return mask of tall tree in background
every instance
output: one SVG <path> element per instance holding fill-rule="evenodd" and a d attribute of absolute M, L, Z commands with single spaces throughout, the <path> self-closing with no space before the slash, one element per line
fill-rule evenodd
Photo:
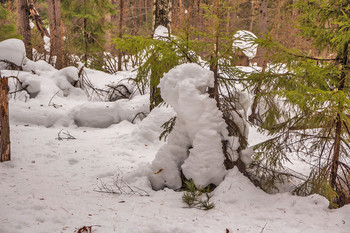
<path fill-rule="evenodd" d="M 123 36 L 123 32 L 124 18 L 124 0 L 120 0 L 119 9 L 119 23 L 118 34 L 118 38 L 120 38 L 120 40 Z M 119 49 L 118 52 L 118 66 L 117 70 L 120 71 L 122 70 L 122 53 Z"/>
<path fill-rule="evenodd" d="M 259 0 L 258 17 L 258 37 L 262 37 L 267 33 L 268 25 L 268 0 Z M 263 66 L 264 64 L 265 59 L 266 51 L 267 50 L 262 47 L 258 47 L 256 58 L 258 66 Z"/>
<path fill-rule="evenodd" d="M 170 26 L 171 18 L 171 1 L 169 0 L 154 0 L 153 24 L 153 33 L 157 27 L 161 25 L 167 28 L 170 35 L 171 30 Z M 159 74 L 159 73 L 153 70 L 151 70 L 150 85 L 150 109 L 152 109 L 162 102 L 161 96 L 160 94 L 160 90 L 158 87 L 161 77 L 164 74 Z M 154 54 L 151 56 L 158 56 L 158 54 Z"/>
<path fill-rule="evenodd" d="M 50 57 L 55 56 L 56 56 L 56 59 L 55 66 L 58 70 L 59 69 L 63 68 L 64 64 L 64 54 L 63 52 L 64 50 L 62 34 L 61 15 L 61 1 L 59 0 L 48 0 L 49 19 L 50 25 L 50 42 L 51 46 L 50 51 Z"/>
<path fill-rule="evenodd" d="M 154 0 L 153 22 L 153 31 L 160 25 L 161 25 L 167 28 L 170 34 L 171 32 L 171 0 Z"/>
<path fill-rule="evenodd" d="M 18 0 L 18 7 L 17 7 L 19 15 L 19 27 L 21 35 L 22 35 L 26 50 L 26 55 L 29 59 L 33 59 L 33 55 L 31 37 L 31 31 L 29 17 L 29 9 L 27 4 L 27 0 Z"/>
<path fill-rule="evenodd" d="M 103 57 L 103 52 L 105 49 L 106 32 L 110 26 L 105 18 L 108 13 L 113 14 L 114 12 L 113 6 L 109 0 L 84 0 L 82 1 L 78 0 L 62 0 L 62 12 L 63 20 L 66 26 L 65 41 L 65 45 L 70 52 L 79 56 L 84 61 L 85 65 L 101 69 Z"/>

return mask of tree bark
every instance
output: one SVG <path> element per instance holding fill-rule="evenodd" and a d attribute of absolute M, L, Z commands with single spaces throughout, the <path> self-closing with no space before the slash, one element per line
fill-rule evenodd
<path fill-rule="evenodd" d="M 120 7 L 119 5 L 120 10 L 119 15 L 120 13 L 119 22 L 119 28 L 118 37 L 121 38 L 123 37 L 123 32 L 124 16 L 124 0 L 120 0 Z M 118 66 L 117 70 L 120 71 L 122 71 L 122 53 L 119 49 L 118 52 Z"/>
<path fill-rule="evenodd" d="M 56 56 L 56 61 L 55 66 L 58 70 L 59 69 L 63 68 L 64 64 L 63 42 L 62 35 L 61 14 L 61 1 L 59 0 L 48 0 L 49 11 L 50 31 L 50 41 L 51 45 L 50 52 L 50 57 Z"/>
<path fill-rule="evenodd" d="M 154 10 L 153 15 L 154 13 L 153 20 L 153 31 L 160 25 L 161 25 L 167 28 L 170 34 L 171 32 L 171 1 L 169 0 L 154 0 Z"/>
<path fill-rule="evenodd" d="M 342 125 L 342 117 L 340 113 L 343 112 L 344 108 L 341 104 L 339 107 L 339 112 L 337 113 L 336 120 L 334 147 L 333 155 L 331 163 L 330 185 L 335 191 L 337 188 L 337 180 L 338 174 L 339 160 L 341 151 L 341 147 Z M 336 58 L 339 62 L 344 68 L 348 66 L 349 43 L 345 43 L 343 50 L 340 55 Z M 339 84 L 338 89 L 339 91 L 343 91 L 345 86 L 345 80 L 347 75 L 344 70 L 343 70 L 339 79 Z"/>
<path fill-rule="evenodd" d="M 153 33 L 159 25 L 161 25 L 167 28 L 170 35 L 171 9 L 171 1 L 169 0 L 154 0 L 153 10 Z M 158 73 L 152 70 L 151 69 L 150 84 L 150 110 L 151 110 L 155 107 L 162 102 L 161 94 L 160 93 L 160 89 L 157 87 L 159 83 L 161 78 Z M 153 54 L 152 56 L 158 56 L 157 54 Z M 156 57 L 153 61 L 157 61 Z"/>
<path fill-rule="evenodd" d="M 138 12 L 139 16 L 138 17 L 138 24 L 139 30 L 142 25 L 142 11 L 143 13 L 142 8 L 142 0 L 139 0 L 138 3 L 138 9 L 139 7 Z"/>
<path fill-rule="evenodd" d="M 258 25 L 259 34 L 257 35 L 260 37 L 267 33 L 268 23 L 267 19 L 268 17 L 268 0 L 260 0 L 259 5 Z M 258 49 L 256 57 L 257 64 L 262 67 L 265 59 L 266 49 L 264 48 L 258 47 Z"/>
<path fill-rule="evenodd" d="M 10 135 L 9 122 L 8 101 L 8 82 L 7 78 L 1 78 L 1 75 L 0 78 L 0 129 L 0 162 L 8 161 L 11 160 L 10 147 Z"/>
<path fill-rule="evenodd" d="M 218 66 L 217 62 L 219 50 L 219 16 L 219 11 L 220 7 L 219 4 L 219 0 L 215 0 L 214 3 L 215 17 L 213 21 L 214 29 L 215 39 L 213 51 L 213 54 L 211 58 L 210 70 L 212 70 L 214 74 L 214 86 L 213 88 L 209 88 L 208 92 L 210 97 L 215 99 L 216 101 L 217 106 L 220 110 L 220 102 L 218 90 Z"/>
<path fill-rule="evenodd" d="M 19 20 L 19 24 L 20 34 L 22 35 L 25 46 L 27 59 L 28 58 L 32 60 L 33 58 L 32 48 L 31 37 L 31 31 L 29 21 L 29 11 L 27 3 L 27 0 L 18 0 L 18 6 Z"/>

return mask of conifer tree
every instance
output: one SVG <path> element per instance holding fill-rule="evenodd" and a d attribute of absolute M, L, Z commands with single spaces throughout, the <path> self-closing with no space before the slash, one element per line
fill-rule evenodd
<path fill-rule="evenodd" d="M 265 158 L 266 165 L 278 166 L 283 159 L 288 160 L 288 152 L 296 153 L 304 160 L 308 160 L 314 168 L 307 182 L 295 191 L 300 194 L 318 193 L 327 197 L 332 204 L 343 205 L 349 202 L 350 183 L 349 179 L 350 171 L 349 162 L 350 116 L 349 112 L 350 102 L 349 84 L 350 78 L 349 66 L 350 22 L 350 3 L 346 0 L 315 0 L 303 1 L 299 0 L 296 5 L 300 15 L 299 20 L 299 28 L 303 36 L 311 41 L 319 53 L 326 51 L 329 56 L 324 58 L 312 57 L 309 53 L 295 49 L 288 49 L 271 40 L 265 41 L 261 44 L 276 52 L 271 58 L 277 67 L 268 71 L 263 79 L 256 75 L 254 81 L 258 79 L 263 80 L 264 94 L 272 99 L 276 97 L 283 101 L 270 109 L 265 116 L 264 128 L 269 129 L 274 138 L 260 145 L 259 158 Z M 277 71 L 278 65 L 281 69 Z"/>
<path fill-rule="evenodd" d="M 106 29 L 110 26 L 105 19 L 106 13 L 114 13 L 112 3 L 108 0 L 72 0 L 74 1 L 62 0 L 62 14 L 64 23 L 67 28 L 67 32 L 65 33 L 67 50 L 80 57 L 87 66 L 93 66 L 96 68 L 101 68 L 102 63 L 105 38 Z"/>
<path fill-rule="evenodd" d="M 16 21 L 15 14 L 14 14 L 5 8 L 5 5 L 1 4 L 0 5 L 0 41 L 7 39 L 14 38 L 21 38 L 21 36 L 16 32 L 17 28 L 16 25 Z"/>

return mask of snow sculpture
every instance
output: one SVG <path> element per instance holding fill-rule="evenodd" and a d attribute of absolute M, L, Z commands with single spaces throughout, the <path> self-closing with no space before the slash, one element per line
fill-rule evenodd
<path fill-rule="evenodd" d="M 157 190 L 166 186 L 173 189 L 179 189 L 182 184 L 180 172 L 180 167 L 186 179 L 192 179 L 197 186 L 206 186 L 212 183 L 218 185 L 223 179 L 226 173 L 224 165 L 224 158 L 221 141 L 223 138 L 228 139 L 228 134 L 225 123 L 222 117 L 222 113 L 217 109 L 215 100 L 210 98 L 206 91 L 207 87 L 213 87 L 214 82 L 213 73 L 203 68 L 196 64 L 183 64 L 172 69 L 161 79 L 160 84 L 162 99 L 173 107 L 177 115 L 176 123 L 168 138 L 168 142 L 160 148 L 151 166 L 152 171 L 149 177 L 153 188 Z M 234 139 L 234 143 L 230 142 L 236 150 L 238 147 L 238 142 L 237 138 L 230 138 Z"/>
<path fill-rule="evenodd" d="M 255 57 L 257 52 L 257 44 L 254 42 L 256 38 L 257 39 L 256 35 L 249 31 L 244 30 L 240 30 L 236 32 L 233 37 L 234 41 L 233 42 L 233 51 L 234 53 L 236 49 L 240 49 L 249 59 L 251 59 Z"/>

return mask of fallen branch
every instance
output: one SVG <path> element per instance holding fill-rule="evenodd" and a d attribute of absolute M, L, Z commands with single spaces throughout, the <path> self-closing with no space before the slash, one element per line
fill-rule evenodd
<path fill-rule="evenodd" d="M 70 131 L 63 132 L 63 129 L 59 131 L 57 139 L 61 141 L 65 139 L 68 140 L 72 140 L 77 139 L 68 132 Z M 61 136 L 64 135 L 63 137 Z"/>
<path fill-rule="evenodd" d="M 100 180 L 100 185 L 98 185 L 98 189 L 97 190 L 95 189 L 94 191 L 98 192 L 114 194 L 120 194 L 118 195 L 124 194 L 128 195 L 149 196 L 149 193 L 146 191 L 137 187 L 129 185 L 127 182 L 125 182 L 121 171 L 119 170 L 117 175 L 113 177 L 113 181 L 106 181 L 102 179 L 98 179 Z"/>
<path fill-rule="evenodd" d="M 131 122 L 132 123 L 134 123 L 134 121 L 139 115 L 143 115 L 145 119 L 146 115 L 144 112 L 140 112 L 138 113 L 137 113 Z"/>
<path fill-rule="evenodd" d="M 53 106 L 55 108 L 64 107 L 62 105 L 58 105 L 54 103 L 51 104 L 51 102 L 53 99 L 60 91 L 57 91 L 51 98 L 48 104 L 48 106 Z"/>

